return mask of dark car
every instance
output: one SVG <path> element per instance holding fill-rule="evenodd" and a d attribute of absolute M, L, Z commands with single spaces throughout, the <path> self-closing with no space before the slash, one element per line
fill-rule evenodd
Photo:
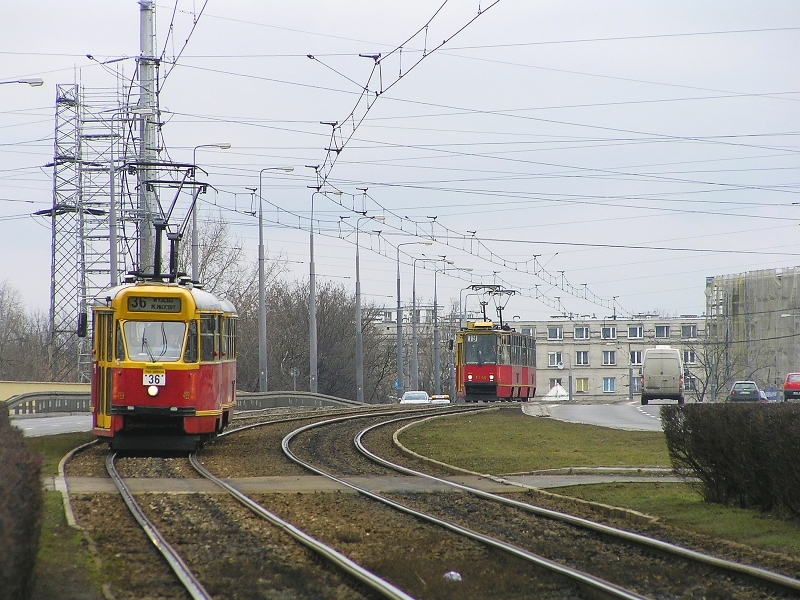
<path fill-rule="evenodd" d="M 736 381 L 733 385 L 726 399 L 726 402 L 763 402 L 757 386 L 753 381 Z"/>

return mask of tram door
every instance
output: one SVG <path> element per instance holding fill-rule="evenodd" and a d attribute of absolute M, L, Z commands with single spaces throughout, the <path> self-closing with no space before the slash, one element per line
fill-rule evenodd
<path fill-rule="evenodd" d="M 112 373 L 111 368 L 114 356 L 113 335 L 113 311 L 96 311 L 94 315 L 93 331 L 94 335 L 94 351 L 95 361 L 94 377 L 95 407 L 95 426 L 99 428 L 111 429 L 111 422 L 110 410 L 112 390 Z"/>

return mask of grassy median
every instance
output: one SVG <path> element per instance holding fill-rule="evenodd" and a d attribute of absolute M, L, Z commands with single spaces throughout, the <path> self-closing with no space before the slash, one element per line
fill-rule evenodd
<path fill-rule="evenodd" d="M 48 600 L 54 598 L 69 600 L 91 600 L 103 598 L 100 577 L 86 542 L 80 531 L 70 528 L 66 521 L 61 493 L 55 492 L 44 492 L 44 500 L 42 529 L 37 557 L 34 588 L 31 600 Z M 76 433 L 49 436 L 25 438 L 27 447 L 41 456 L 43 460 L 42 477 L 57 476 L 58 462 L 72 449 L 95 438 L 91 433 Z"/>
<path fill-rule="evenodd" d="M 634 432 L 567 423 L 549 419 L 525 416 L 518 408 L 507 408 L 496 411 L 429 421 L 424 426 L 412 428 L 403 433 L 400 439 L 403 444 L 421 454 L 463 468 L 479 472 L 496 474 L 529 472 L 576 467 L 671 467 L 663 434 L 659 432 Z"/>
<path fill-rule="evenodd" d="M 524 473 L 576 467 L 671 467 L 664 437 L 662 432 L 631 432 L 525 416 L 519 409 L 506 408 L 494 412 L 437 419 L 405 431 L 399 438 L 402 443 L 415 452 L 463 468 L 483 473 L 499 474 Z M 653 483 L 621 483 L 574 486 L 548 490 L 561 494 L 640 511 L 655 516 L 674 526 L 767 550 L 795 554 L 800 550 L 800 524 L 753 511 L 705 503 L 700 495 L 684 483 L 659 482 L 655 477 Z"/>

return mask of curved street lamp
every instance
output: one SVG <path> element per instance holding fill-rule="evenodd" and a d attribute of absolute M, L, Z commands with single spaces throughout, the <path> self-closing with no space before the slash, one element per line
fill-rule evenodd
<path fill-rule="evenodd" d="M 9 84 L 27 84 L 33 87 L 37 87 L 42 86 L 44 82 L 41 78 L 21 78 L 23 79 L 4 81 L 0 81 L 0 85 Z"/>
<path fill-rule="evenodd" d="M 356 280 L 356 313 L 355 317 L 356 333 L 356 356 L 357 402 L 364 404 L 363 361 L 363 341 L 361 311 L 360 275 L 359 258 L 359 228 L 361 220 L 367 220 L 382 221 L 386 218 L 382 215 L 374 216 L 362 216 L 357 219 L 356 230 L 356 254 L 355 258 Z"/>

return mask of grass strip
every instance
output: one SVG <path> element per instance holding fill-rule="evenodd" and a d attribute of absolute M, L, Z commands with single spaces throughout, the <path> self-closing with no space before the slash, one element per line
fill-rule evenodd
<path fill-rule="evenodd" d="M 463 468 L 480 472 L 497 474 L 516 473 L 575 467 L 671 467 L 663 432 L 620 431 L 601 427 L 568 423 L 542 418 L 528 417 L 517 408 L 464 416 L 433 420 L 422 426 L 405 430 L 399 440 L 408 448 L 420 454 Z"/>
<path fill-rule="evenodd" d="M 91 432 L 83 432 L 79 433 L 68 433 L 49 436 L 29 437 L 25 437 L 25 444 L 27 448 L 41 456 L 43 460 L 42 473 L 43 476 L 53 476 L 58 475 L 58 466 L 59 462 L 69 451 L 78 446 L 93 440 L 95 437 Z"/>
<path fill-rule="evenodd" d="M 65 600 L 98 600 L 103 598 L 101 578 L 85 538 L 80 531 L 70 528 L 66 521 L 61 493 L 44 491 L 43 517 L 35 575 L 34 587 L 31 600 L 49 600 L 56 597 Z M 57 476 L 60 459 L 74 448 L 94 439 L 94 435 L 88 432 L 25 438 L 25 446 L 43 458 L 42 476 Z"/>
<path fill-rule="evenodd" d="M 68 526 L 64 515 L 61 494 L 57 492 L 44 492 L 43 523 L 39 544 L 35 574 L 34 587 L 31 600 L 49 600 L 53 598 L 59 598 L 63 600 L 91 600 L 103 598 L 101 579 L 86 541 L 81 532 Z"/>
<path fill-rule="evenodd" d="M 704 502 L 701 496 L 685 483 L 654 482 L 650 483 L 620 483 L 598 484 L 547 489 L 559 494 L 636 510 L 659 517 L 665 523 L 687 530 L 771 551 L 794 555 L 800 554 L 800 523 L 780 519 L 771 515 L 748 509 L 742 509 Z"/>

